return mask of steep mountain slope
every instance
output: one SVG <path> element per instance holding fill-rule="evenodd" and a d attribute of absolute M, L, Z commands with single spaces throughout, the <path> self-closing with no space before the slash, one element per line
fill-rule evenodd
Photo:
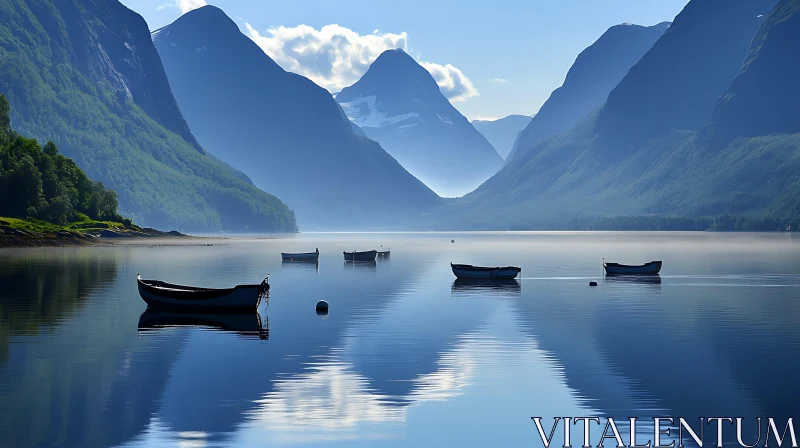
<path fill-rule="evenodd" d="M 513 164 L 508 165 L 473 193 L 449 204 L 440 211 L 437 226 L 475 229 L 500 228 L 520 229 L 561 228 L 579 218 L 649 215 L 666 216 L 711 217 L 726 215 L 752 216 L 796 220 L 800 217 L 800 133 L 764 135 L 775 131 L 774 126 L 750 132 L 751 137 L 731 141 L 715 139 L 709 116 L 705 124 L 695 125 L 702 130 L 670 129 L 637 145 L 631 139 L 625 151 L 603 139 L 601 118 L 606 109 L 598 109 L 586 116 L 573 130 L 536 144 Z M 796 49 L 794 32 L 771 32 L 771 28 L 793 18 L 794 3 L 784 0 L 768 17 L 749 51 L 750 56 L 759 49 L 781 49 L 761 63 L 759 55 L 744 62 L 742 73 L 761 64 L 765 79 L 776 79 L 779 91 L 785 85 L 778 71 L 787 70 L 783 61 L 792 59 Z M 681 22 L 696 23 L 698 17 L 712 17 L 729 11 L 731 3 L 692 0 L 666 33 L 674 33 L 670 42 L 686 42 L 696 29 L 676 25 Z M 723 42 L 715 34 L 729 35 L 731 31 L 727 25 L 708 30 L 707 40 L 720 46 L 709 54 L 728 54 L 727 44 L 738 46 L 738 41 Z M 757 108 L 737 110 L 739 123 L 746 127 L 751 123 L 761 123 L 759 115 L 768 112 Z M 657 48 L 666 34 L 642 60 L 657 67 L 667 64 L 651 57 L 652 51 L 673 62 L 677 48 L 670 52 Z M 689 93 L 708 85 L 710 77 L 705 73 L 687 79 L 683 87 Z M 660 82 L 671 84 L 671 79 L 657 74 L 655 79 L 642 79 L 632 68 L 623 83 L 631 76 L 656 91 Z M 626 110 L 643 110 L 650 97 L 643 95 L 629 99 Z M 796 120 L 776 113 L 771 123 L 790 123 L 788 130 L 796 132 Z M 795 89 L 785 87 L 786 99 L 778 105 L 800 101 Z M 746 98 L 753 94 L 742 84 L 734 82 L 730 89 Z M 717 131 L 730 127 L 724 113 L 718 113 Z M 732 2 L 744 9 L 752 7 L 750 2 Z M 665 126 L 656 121 L 650 132 Z M 721 111 L 726 105 L 727 95 L 720 100 Z M 685 53 L 692 59 L 697 56 L 687 49 Z M 675 117 L 667 113 L 666 121 Z M 718 61 L 724 66 L 730 61 Z"/>
<path fill-rule="evenodd" d="M 121 213 L 130 216 L 140 225 L 191 230 L 294 230 L 294 215 L 280 200 L 255 188 L 245 176 L 205 153 L 192 135 L 174 99 L 145 22 L 141 17 L 114 0 L 4 0 L 0 5 L 0 93 L 5 93 L 11 103 L 13 127 L 20 133 L 55 142 L 64 154 L 73 159 L 92 178 L 103 182 L 118 193 Z"/>
<path fill-rule="evenodd" d="M 795 56 L 800 49 L 800 0 L 782 0 L 764 21 L 752 43 L 744 64 L 727 91 L 719 100 L 714 115 L 716 131 L 724 138 L 747 137 L 777 133 L 800 133 L 800 60 Z"/>
<path fill-rule="evenodd" d="M 597 121 L 598 131 L 612 153 L 623 154 L 649 138 L 656 137 L 671 129 L 685 129 L 698 130 L 709 122 L 717 98 L 723 94 L 741 66 L 750 43 L 764 17 L 776 4 L 777 0 L 730 1 L 705 0 L 691 0 L 676 18 L 672 25 L 611 92 Z"/>
<path fill-rule="evenodd" d="M 553 91 L 529 125 L 521 132 L 513 150 L 514 154 L 529 148 L 539 141 L 568 131 L 590 112 L 603 104 L 610 93 L 630 70 L 665 32 L 670 27 L 670 22 L 664 22 L 648 27 L 626 23 L 611 27 L 596 41 L 580 53 L 569 70 L 562 86 Z M 506 162 L 510 161 L 513 157 L 507 157 Z"/>
<path fill-rule="evenodd" d="M 496 120 L 474 120 L 470 123 L 488 140 L 501 156 L 505 159 L 512 149 L 518 134 L 530 123 L 532 116 L 522 115 L 512 115 Z"/>
<path fill-rule="evenodd" d="M 401 218 L 412 219 L 415 214 L 439 202 L 440 198 L 410 174 L 376 143 L 357 134 L 352 125 L 329 93 L 306 78 L 285 71 L 266 55 L 254 42 L 241 33 L 237 25 L 216 7 L 207 6 L 187 13 L 173 23 L 154 33 L 154 42 L 161 56 L 175 95 L 194 133 L 205 148 L 252 178 L 256 185 L 277 194 L 295 211 L 302 228 L 364 228 L 371 225 L 398 223 Z"/>
<path fill-rule="evenodd" d="M 445 196 L 460 196 L 472 190 L 497 171 L 503 160 L 494 148 L 444 96 L 431 74 L 401 49 L 385 51 L 377 58 L 359 81 L 337 94 L 336 98 L 350 118 L 371 138 L 378 142 L 410 172 L 439 194 Z"/>

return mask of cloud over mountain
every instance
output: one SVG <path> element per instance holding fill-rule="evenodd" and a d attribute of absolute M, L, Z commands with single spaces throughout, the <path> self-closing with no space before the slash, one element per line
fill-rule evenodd
<path fill-rule="evenodd" d="M 450 64 L 443 65 L 427 62 L 422 62 L 421 65 L 431 73 L 439 86 L 443 94 L 452 102 L 459 102 L 478 95 L 477 89 L 473 86 L 472 82 L 457 68 Z"/>
<path fill-rule="evenodd" d="M 186 13 L 190 11 L 207 5 L 206 0 L 176 0 L 176 6 L 180 9 L 182 13 Z"/>
<path fill-rule="evenodd" d="M 408 51 L 408 33 L 386 33 L 376 30 L 369 34 L 362 34 L 337 24 L 326 25 L 319 29 L 306 25 L 291 27 L 282 26 L 270 28 L 263 35 L 247 22 L 246 27 L 247 34 L 255 42 L 274 60 L 286 70 L 305 76 L 330 91 L 336 92 L 356 82 L 366 71 L 374 60 L 384 51 L 398 48 Z M 462 101 L 478 94 L 471 81 L 457 68 L 450 64 L 443 65 L 430 62 L 421 63 L 433 76 L 445 96 L 452 101 Z"/>

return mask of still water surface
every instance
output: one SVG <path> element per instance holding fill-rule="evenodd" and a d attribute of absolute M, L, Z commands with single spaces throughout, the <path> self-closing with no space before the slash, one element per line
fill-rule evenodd
<path fill-rule="evenodd" d="M 800 388 L 796 382 L 800 341 L 800 238 L 784 234 L 652 233 L 579 233 L 304 234 L 273 239 L 193 240 L 211 246 L 151 247 L 132 244 L 103 248 L 0 250 L 0 447 L 407 446 L 543 446 L 530 417 L 541 416 L 549 428 L 553 416 L 674 417 L 725 416 L 786 418 L 795 414 Z M 252 315 L 203 317 L 148 314 L 136 288 L 135 275 L 212 288 L 259 282 L 269 272 L 272 287 L 269 302 Z M 454 281 L 450 262 L 486 265 L 517 265 L 523 268 L 519 281 L 488 287 Z M 603 279 L 601 258 L 632 265 L 661 258 L 665 266 L 656 282 Z M 366 265 L 344 264 L 341 251 L 371 249 L 391 246 L 391 258 Z M 281 263 L 280 252 L 313 251 L 321 250 L 320 264 Z M 330 315 L 317 316 L 313 305 L 322 298 L 330 303 Z"/>

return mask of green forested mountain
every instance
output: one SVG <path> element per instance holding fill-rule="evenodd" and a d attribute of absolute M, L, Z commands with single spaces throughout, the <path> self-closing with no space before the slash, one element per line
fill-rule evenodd
<path fill-rule="evenodd" d="M 79 214 L 84 214 L 94 220 L 104 220 L 123 221 L 117 213 L 118 204 L 116 192 L 105 188 L 102 182 L 95 182 L 88 178 L 72 160 L 59 154 L 55 144 L 49 142 L 42 148 L 36 140 L 26 138 L 17 134 L 10 129 L 9 106 L 6 97 L 0 94 L 0 196 L 3 200 L 0 204 L 0 216 L 19 218 L 34 218 L 58 224 L 79 220 Z"/>
<path fill-rule="evenodd" d="M 115 0 L 0 0 L 0 92 L 6 95 L 12 106 L 11 124 L 18 133 L 44 141 L 52 140 L 67 157 L 74 159 L 90 178 L 100 181 L 118 193 L 120 213 L 143 225 L 190 230 L 295 230 L 294 214 L 280 200 L 257 189 L 247 177 L 206 153 L 193 137 L 176 103 L 144 20 Z"/>
<path fill-rule="evenodd" d="M 729 45 L 737 45 L 742 39 L 722 39 L 713 33 L 730 36 L 739 25 L 741 34 L 752 27 L 748 18 L 723 24 L 698 19 L 703 17 L 738 16 L 730 7 L 751 8 L 756 2 L 718 2 L 706 0 L 692 0 L 665 34 L 620 83 L 604 106 L 587 115 L 572 131 L 540 142 L 511 166 L 507 166 L 464 200 L 451 202 L 441 210 L 432 226 L 472 228 L 550 228 L 601 222 L 605 225 L 626 221 L 620 217 L 646 216 L 717 217 L 738 222 L 709 226 L 728 230 L 796 223 L 800 217 L 800 115 L 793 113 L 800 101 L 794 74 L 798 71 L 796 13 L 798 0 L 782 0 L 769 14 L 759 18 L 763 24 L 752 31 L 750 48 L 741 51 L 739 74 L 729 73 L 728 87 L 721 87 L 716 113 L 705 88 L 720 81 L 723 71 L 712 63 L 718 55 L 728 55 L 717 62 L 727 66 L 733 58 Z M 699 59 L 715 73 L 688 74 Z M 679 89 L 672 77 L 661 75 L 671 70 L 682 78 Z M 762 103 L 758 97 L 775 98 L 779 93 L 787 96 L 779 101 Z M 708 113 L 704 124 L 700 123 L 700 107 Z M 675 94 L 666 99 L 663 92 L 673 90 Z M 620 95 L 627 90 L 629 94 L 623 102 Z M 647 70 L 635 68 L 645 62 Z M 692 92 L 703 92 L 692 99 Z"/>

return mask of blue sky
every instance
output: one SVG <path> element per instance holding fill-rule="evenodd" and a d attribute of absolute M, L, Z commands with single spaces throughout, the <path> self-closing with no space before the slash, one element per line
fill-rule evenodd
<path fill-rule="evenodd" d="M 207 2 L 223 9 L 253 39 L 284 68 L 305 75 L 333 92 L 355 81 L 377 54 L 389 47 L 403 47 L 432 72 L 445 93 L 460 111 L 469 118 L 498 118 L 512 114 L 534 114 L 553 90 L 560 85 L 576 56 L 611 26 L 625 22 L 647 25 L 672 20 L 689 0 L 519 0 L 463 1 L 410 0 L 395 2 L 368 0 L 297 0 L 286 2 L 270 0 L 121 0 L 124 4 L 142 15 L 153 30 L 168 24 L 187 10 Z"/>

